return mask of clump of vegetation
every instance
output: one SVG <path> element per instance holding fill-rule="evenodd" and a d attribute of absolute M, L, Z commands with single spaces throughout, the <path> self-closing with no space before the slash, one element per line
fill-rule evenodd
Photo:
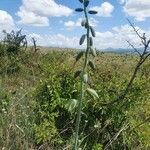
<path fill-rule="evenodd" d="M 97 150 L 116 149 L 141 149 L 145 150 L 150 148 L 150 101 L 149 103 L 150 96 L 149 92 L 150 86 L 150 62 L 149 58 L 150 54 L 149 49 L 150 40 L 146 38 L 146 34 L 140 35 L 131 22 L 129 21 L 131 26 L 143 44 L 143 51 L 138 51 L 130 41 L 128 41 L 129 45 L 133 48 L 136 53 L 135 55 L 118 54 L 97 52 L 92 48 L 93 44 L 92 39 L 95 35 L 94 29 L 90 25 L 88 21 L 88 14 L 96 14 L 96 12 L 88 9 L 89 0 L 80 1 L 83 7 L 75 10 L 84 13 L 85 17 L 81 24 L 86 29 L 86 33 L 80 38 L 80 45 L 86 41 L 86 50 L 78 52 L 74 51 L 61 51 L 57 49 L 51 50 L 47 53 L 40 53 L 46 49 L 36 51 L 36 43 L 33 42 L 36 53 L 33 56 L 33 51 L 25 46 L 26 44 L 25 35 L 21 35 L 21 31 L 16 32 L 6 33 L 4 39 L 0 45 L 0 149 L 59 149 L 77 149 Z M 16 70 L 14 66 L 20 68 Z M 19 39 L 20 43 L 16 40 Z"/>
<path fill-rule="evenodd" d="M 5 47 L 6 45 L 6 53 L 11 55 L 13 54 L 17 54 L 19 51 L 21 47 L 25 47 L 25 49 L 27 48 L 27 44 L 26 35 L 22 35 L 21 32 L 21 30 L 20 30 L 16 32 L 13 30 L 12 29 L 11 33 L 7 33 L 4 29 L 3 33 L 5 34 L 4 42 L 3 40 Z"/>
<path fill-rule="evenodd" d="M 25 54 L 25 51 L 27 47 L 27 44 L 26 35 L 22 35 L 21 32 L 21 30 L 17 31 L 11 31 L 11 33 L 7 33 L 6 31 L 3 31 L 4 35 L 4 40 L 1 42 L 0 47 L 0 55 L 1 59 L 0 66 L 0 74 L 12 74 L 20 71 L 21 67 L 21 62 L 23 58 L 22 58 L 18 55 L 22 54 L 21 55 Z M 22 49 L 25 48 L 24 50 Z"/>
<path fill-rule="evenodd" d="M 77 114 L 76 111 L 77 108 L 73 99 L 78 100 L 80 93 L 80 78 L 74 79 L 74 70 L 72 70 L 74 63 L 74 57 L 77 55 L 76 52 L 63 52 L 55 50 L 51 51 L 47 54 L 42 54 L 32 55 L 32 51 L 28 57 L 30 64 L 21 62 L 25 69 L 24 73 L 19 72 L 8 77 L 1 76 L 1 83 L 3 103 L 1 107 L 8 111 L 2 115 L 3 125 L 0 126 L 0 137 L 3 142 L 0 147 L 4 148 L 17 147 L 26 149 L 30 148 L 34 149 L 41 148 L 60 149 L 71 148 L 74 141 L 75 122 Z M 117 96 L 127 84 L 137 60 L 137 55 L 130 56 L 115 54 L 111 54 L 103 53 L 94 58 L 97 67 L 94 72 L 90 70 L 89 73 L 91 76 L 89 85 L 96 90 L 99 96 L 99 99 L 94 99 L 88 93 L 85 96 L 86 101 L 83 101 L 82 110 L 82 115 L 80 125 L 80 148 L 94 149 L 102 147 L 102 149 L 110 142 L 110 138 L 114 137 L 119 132 L 119 135 L 111 145 L 114 148 L 120 148 L 124 147 L 145 149 L 149 147 L 149 125 L 148 121 L 150 109 L 149 100 L 150 96 L 148 91 L 150 78 L 149 79 L 150 71 L 144 68 L 150 64 L 148 59 L 139 71 L 132 87 L 126 96 L 126 105 L 120 105 L 123 103 L 115 103 L 112 105 L 107 105 L 116 98 L 116 94 Z M 79 62 L 74 69 L 77 70 L 83 66 Z M 118 131 L 123 127 L 125 127 L 121 132 Z M 38 65 L 37 62 L 37 55 L 38 55 Z M 8 105 L 4 105 L 6 101 Z M 128 129 L 127 127 L 123 125 L 128 125 Z M 5 139 L 7 137 L 7 144 Z"/>

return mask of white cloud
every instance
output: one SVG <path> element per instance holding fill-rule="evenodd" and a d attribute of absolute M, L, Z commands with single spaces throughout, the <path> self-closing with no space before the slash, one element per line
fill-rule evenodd
<path fill-rule="evenodd" d="M 103 49 L 111 47 L 112 48 L 129 48 L 129 46 L 126 41 L 127 40 L 129 40 L 134 45 L 137 47 L 140 47 L 140 44 L 141 42 L 139 38 L 135 33 L 132 28 L 128 25 L 122 25 L 124 26 L 117 27 L 113 27 L 111 31 L 103 32 L 97 32 L 97 36 L 95 40 L 95 45 L 98 49 L 99 48 Z M 150 36 L 150 29 L 149 31 L 145 31 L 141 29 L 138 27 L 135 28 L 139 30 L 137 31 L 142 35 L 144 33 L 146 33 L 149 38 Z"/>
<path fill-rule="evenodd" d="M 49 19 L 46 17 L 40 16 L 32 12 L 29 12 L 25 10 L 25 9 L 21 7 L 20 9 L 22 10 L 18 12 L 18 16 L 22 19 L 19 21 L 19 23 L 24 24 L 32 25 L 37 26 L 48 26 L 49 24 Z"/>
<path fill-rule="evenodd" d="M 100 5 L 102 6 L 97 6 L 90 8 L 93 10 L 95 10 L 99 13 L 96 15 L 100 16 L 105 17 L 110 17 L 112 12 L 113 12 L 114 8 L 114 6 L 108 2 L 105 2 Z"/>
<path fill-rule="evenodd" d="M 79 18 L 77 21 L 73 21 L 71 20 L 64 23 L 64 26 L 69 30 L 74 29 L 76 27 L 81 27 L 82 18 Z M 98 23 L 99 22 L 95 19 L 91 17 L 89 20 L 90 25 L 94 27 L 96 27 Z"/>
<path fill-rule="evenodd" d="M 126 2 L 124 6 L 124 10 L 126 14 L 133 17 L 138 21 L 144 21 L 145 19 L 150 17 L 150 0 L 126 0 Z"/>
<path fill-rule="evenodd" d="M 0 11 L 0 33 L 2 30 L 6 30 L 9 31 L 13 29 L 15 25 L 14 22 L 13 18 L 12 17 L 8 12 L 1 10 Z"/>
<path fill-rule="evenodd" d="M 8 12 L 1 10 L 0 11 L 0 41 L 4 38 L 4 34 L 2 32 L 3 30 L 7 30 L 5 31 L 9 32 L 14 29 L 15 29 L 15 26 L 14 21 L 12 17 Z"/>
<path fill-rule="evenodd" d="M 71 28 L 76 26 L 76 23 L 73 21 L 68 21 L 63 24 L 68 28 Z"/>
<path fill-rule="evenodd" d="M 22 4 L 17 13 L 17 15 L 22 19 L 18 22 L 24 24 L 28 24 L 38 26 L 48 26 L 49 24 L 49 17 L 56 17 L 67 16 L 71 15 L 72 11 L 71 9 L 65 6 L 58 4 L 53 0 L 22 0 Z"/>
<path fill-rule="evenodd" d="M 94 47 L 95 47 L 99 49 L 105 49 L 110 47 L 113 48 L 129 48 L 129 46 L 126 41 L 127 40 L 131 41 L 135 46 L 140 47 L 140 40 L 129 25 L 123 25 L 119 27 L 113 27 L 112 30 L 104 32 L 96 32 L 96 38 L 92 39 L 94 40 Z M 79 43 L 79 37 L 68 37 L 64 35 L 60 34 L 52 35 L 46 35 L 42 36 L 34 33 L 35 34 L 29 35 L 30 39 L 31 37 L 35 37 L 37 40 L 37 44 L 43 46 L 51 46 L 60 47 L 77 48 L 84 48 L 85 46 L 86 45 L 80 46 Z M 150 37 L 150 29 L 149 31 L 145 31 L 137 27 L 136 28 L 140 29 L 138 30 L 141 34 L 145 32 L 146 32 L 147 36 Z"/>
<path fill-rule="evenodd" d="M 76 47 L 72 45 L 76 45 L 74 44 L 77 43 L 77 47 L 79 48 L 78 44 L 79 40 L 77 37 L 68 37 L 61 34 L 49 35 L 42 35 L 42 36 L 38 34 L 34 33 L 30 34 L 28 34 L 27 37 L 30 45 L 32 44 L 31 39 L 33 36 L 37 41 L 37 45 L 43 46 L 47 46 L 62 47 Z"/>
<path fill-rule="evenodd" d="M 42 36 L 38 34 L 34 33 L 32 33 L 28 35 L 28 39 L 29 38 L 42 39 Z"/>
<path fill-rule="evenodd" d="M 28 45 L 33 45 L 33 40 L 32 39 L 33 37 L 36 41 L 37 46 L 39 44 L 42 46 L 42 44 L 43 43 L 38 43 L 43 40 L 43 37 L 41 35 L 34 33 L 27 33 L 26 36 L 27 34 L 26 38 L 27 36 Z M 43 44 L 43 46 L 44 46 L 44 45 Z"/>

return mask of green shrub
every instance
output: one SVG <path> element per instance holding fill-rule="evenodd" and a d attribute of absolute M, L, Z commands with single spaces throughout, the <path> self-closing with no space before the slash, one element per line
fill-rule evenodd
<path fill-rule="evenodd" d="M 38 87 L 35 92 L 35 96 L 36 104 L 34 108 L 35 120 L 34 128 L 35 130 L 35 134 L 37 141 L 37 143 L 42 143 L 44 142 L 56 144 L 65 143 L 69 140 L 73 133 L 73 118 L 74 120 L 73 110 L 69 110 L 74 108 L 70 106 L 72 100 L 77 98 L 77 94 L 75 88 L 77 83 L 75 82 L 73 77 L 68 74 L 70 73 L 66 72 L 62 72 L 57 75 L 50 75 L 49 79 L 44 80 L 46 81 L 41 81 L 40 85 Z M 67 127 L 68 128 L 66 131 L 62 131 Z"/>
<path fill-rule="evenodd" d="M 102 104 L 111 102 L 122 90 L 127 83 L 129 76 L 130 69 L 124 69 L 120 66 L 126 67 L 121 63 L 127 63 L 127 65 L 131 62 L 128 59 L 122 62 L 123 57 L 119 57 L 119 61 L 120 65 L 116 64 L 117 71 L 113 69 L 114 65 L 115 64 L 111 63 L 116 56 L 108 54 L 110 55 L 104 55 L 101 61 L 103 61 L 102 65 L 98 65 L 97 70 L 94 72 L 91 71 L 88 73 L 96 75 L 91 78 L 90 86 L 94 88 L 99 95 L 99 99 L 94 99 L 90 95 L 86 94 L 83 103 L 80 134 L 80 148 L 85 148 L 90 150 L 99 147 L 96 145 L 102 145 L 104 148 L 110 140 L 110 137 L 113 137 L 127 122 L 131 127 L 133 119 L 128 112 L 133 111 L 137 106 L 136 104 L 145 99 L 146 99 L 150 96 L 146 94 L 149 87 L 148 80 L 147 78 L 144 82 L 138 75 L 132 88 L 126 98 L 124 105 L 122 101 L 114 105 L 106 106 Z M 34 109 L 35 119 L 35 133 L 37 141 L 41 144 L 45 142 L 59 147 L 72 144 L 72 140 L 74 133 L 74 126 L 76 114 L 76 108 L 73 99 L 78 99 L 80 83 L 79 78 L 74 79 L 73 74 L 66 66 L 70 65 L 71 62 L 67 63 L 62 63 L 57 58 L 62 54 L 58 52 L 59 53 L 47 54 L 42 63 L 41 66 L 44 69 L 42 79 L 35 92 L 35 96 L 36 104 Z M 126 147 L 130 148 L 130 144 L 135 148 L 134 143 L 142 142 L 144 147 L 144 142 L 148 142 L 148 138 L 143 142 L 140 138 L 135 138 L 131 135 L 128 137 L 128 133 L 130 132 L 130 127 L 128 129 L 124 131 L 118 136 L 117 140 L 113 142 L 113 148 L 118 148 L 118 149 Z M 135 142 L 129 144 L 127 137 L 130 138 Z M 68 55 L 61 59 L 67 60 Z M 106 60 L 109 59 L 109 62 Z M 107 68 L 105 67 L 107 64 Z M 45 127 L 47 124 L 47 128 Z"/>
<path fill-rule="evenodd" d="M 17 54 L 22 46 L 24 47 L 25 46 L 26 48 L 27 42 L 25 38 L 26 38 L 26 35 L 22 35 L 21 32 L 21 30 L 17 31 L 16 32 L 12 30 L 10 33 L 8 33 L 5 31 L 3 31 L 4 35 L 5 35 L 4 39 L 4 43 L 6 47 L 6 51 L 7 55 Z"/>

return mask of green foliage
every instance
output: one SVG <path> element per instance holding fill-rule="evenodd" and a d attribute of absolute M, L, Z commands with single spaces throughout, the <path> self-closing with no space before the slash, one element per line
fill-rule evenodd
<path fill-rule="evenodd" d="M 61 69 L 57 70 L 57 65 L 58 61 L 57 60 L 57 64 L 55 60 L 56 65 L 55 63 L 56 68 L 51 67 L 51 70 L 47 69 L 51 66 L 45 66 L 45 72 L 48 72 L 49 76 L 47 79 L 41 80 L 35 92 L 35 97 L 36 103 L 34 107 L 35 121 L 34 126 L 35 136 L 37 140 L 37 143 L 41 143 L 46 142 L 50 144 L 52 144 L 52 143 L 56 145 L 63 143 L 65 143 L 69 140 L 73 133 L 73 129 L 72 131 L 73 125 L 74 114 L 73 108 L 74 110 L 76 106 L 76 102 L 75 99 L 77 99 L 78 94 L 76 91 L 76 89 L 78 82 L 74 81 L 74 77 L 70 75 L 68 71 L 61 71 Z M 49 60 L 50 55 L 46 58 Z M 55 70 L 55 74 L 53 74 L 53 70 Z M 67 130 L 65 129 L 67 126 Z"/>
<path fill-rule="evenodd" d="M 0 43 L 0 57 L 4 56 L 5 54 L 5 48 L 4 43 L 3 45 L 1 41 Z"/>
<path fill-rule="evenodd" d="M 1 83 L 2 87 L 0 99 L 2 99 L 1 108 L 5 108 L 6 112 L 1 115 L 3 122 L 0 126 L 0 134 L 2 147 L 7 147 L 7 149 L 17 147 L 24 149 L 28 149 L 29 147 L 36 148 L 45 145 L 44 149 L 60 149 L 68 147 L 72 144 L 74 132 L 77 106 L 78 106 L 80 83 L 80 77 L 74 79 L 74 70 L 79 70 L 83 61 L 82 58 L 72 71 L 74 59 L 77 54 L 72 52 L 51 51 L 47 54 L 42 55 L 38 54 L 33 56 L 33 53 L 22 53 L 18 56 L 24 59 L 19 61 L 20 65 L 24 68 L 24 72 L 19 72 L 16 74 L 10 75 L 9 78 L 5 78 L 5 76 L 1 76 L 2 81 Z M 150 64 L 148 60 L 139 72 L 131 90 L 128 94 L 124 102 L 121 101 L 114 105 L 104 105 L 113 100 L 122 90 L 128 82 L 131 73 L 137 60 L 136 56 L 129 56 L 103 53 L 105 54 L 100 54 L 93 60 L 96 64 L 96 69 L 93 71 L 89 68 L 89 83 L 91 88 L 97 91 L 99 98 L 94 98 L 90 95 L 86 93 L 83 102 L 82 116 L 80 124 L 80 142 L 79 147 L 91 150 L 92 149 L 103 149 L 113 136 L 125 125 L 129 123 L 128 128 L 120 134 L 116 141 L 113 142 L 112 149 L 122 149 L 125 147 L 131 149 L 144 149 L 149 148 L 149 129 L 150 129 L 148 121 L 142 125 L 134 129 L 137 126 L 145 121 L 149 116 L 150 109 L 149 100 L 150 96 L 149 94 L 150 82 L 148 65 Z M 8 142 L 6 139 L 7 136 Z"/>
<path fill-rule="evenodd" d="M 1 99 L 0 104 L 0 113 L 7 113 L 9 104 L 10 99 L 9 101 L 9 97 L 7 93 L 8 92 L 5 92 L 1 87 L 0 90 L 0 101 Z"/>
<path fill-rule="evenodd" d="M 13 31 L 10 33 L 5 32 L 7 31 L 3 31 L 5 36 L 3 42 L 0 43 L 0 60 L 1 58 L 0 65 L 0 74 L 5 75 L 10 75 L 16 73 L 17 73 L 21 70 L 22 64 L 22 62 L 26 60 L 27 58 L 23 55 L 26 55 L 22 48 L 24 47 L 26 48 L 27 44 L 25 37 L 27 36 L 21 34 L 21 30 L 18 31 Z"/>
<path fill-rule="evenodd" d="M 79 1 L 83 6 L 83 8 L 76 8 L 75 11 L 79 12 L 83 12 L 84 14 L 84 18 L 81 23 L 81 26 L 85 28 L 86 32 L 86 34 L 83 34 L 80 39 L 79 42 L 80 46 L 81 45 L 85 42 L 86 39 L 86 49 L 84 54 L 84 52 L 80 52 L 76 58 L 76 62 L 77 61 L 82 57 L 84 56 L 84 61 L 81 74 L 81 79 L 80 92 L 80 96 L 77 109 L 77 114 L 75 134 L 74 150 L 78 150 L 79 144 L 79 131 L 81 118 L 82 106 L 83 101 L 85 98 L 85 93 L 86 91 L 95 98 L 99 98 L 98 95 L 95 90 L 91 89 L 92 88 L 87 88 L 89 79 L 88 71 L 87 70 L 89 66 L 94 70 L 95 66 L 93 62 L 89 61 L 89 58 L 91 54 L 90 51 L 91 47 L 92 49 L 93 44 L 93 40 L 90 36 L 91 34 L 94 38 L 96 35 L 94 29 L 90 26 L 88 14 L 95 14 L 98 12 L 94 11 L 88 11 L 89 0 L 82 0 L 84 1 Z M 76 74 L 77 76 L 77 71 Z"/>
<path fill-rule="evenodd" d="M 27 42 L 25 38 L 26 38 L 26 35 L 22 35 L 21 32 L 21 30 L 20 30 L 16 32 L 12 30 L 10 33 L 8 33 L 5 31 L 3 31 L 4 35 L 5 35 L 4 39 L 4 43 L 6 47 L 6 53 L 9 54 L 17 54 L 20 49 L 21 46 L 25 47 L 27 46 Z"/>
<path fill-rule="evenodd" d="M 147 89 L 149 89 L 149 77 L 145 81 L 145 76 L 141 79 L 139 74 L 134 85 L 132 89 L 129 93 L 126 99 L 125 105 L 121 102 L 111 106 L 102 105 L 111 101 L 121 92 L 123 88 L 126 84 L 134 65 L 136 58 L 132 59 L 129 57 L 124 61 L 125 56 L 104 54 L 103 55 L 99 55 L 100 61 L 98 59 L 97 65 L 95 72 L 90 71 L 89 74 L 95 74 L 95 76 L 91 78 L 91 86 L 96 89 L 99 96 L 99 99 L 93 99 L 90 95 L 86 94 L 83 103 L 82 117 L 80 127 L 81 125 L 81 141 L 80 146 L 81 148 L 86 147 L 92 149 L 95 145 L 99 144 L 105 146 L 109 141 L 112 136 L 118 132 L 123 125 L 135 119 L 136 116 L 132 117 L 134 109 L 141 107 L 136 105 L 138 103 L 143 99 L 143 101 L 149 97 Z M 41 65 L 44 70 L 42 78 L 41 82 L 35 92 L 36 96 L 36 103 L 34 111 L 36 110 L 35 114 L 35 118 L 39 118 L 36 120 L 42 122 L 39 124 L 35 121 L 34 127 L 35 127 L 34 131 L 38 142 L 40 138 L 40 143 L 47 142 L 58 146 L 61 145 L 71 144 L 70 140 L 73 134 L 75 114 L 74 103 L 72 108 L 71 100 L 75 99 L 77 100 L 79 99 L 78 95 L 79 85 L 79 78 L 74 79 L 73 74 L 66 70 L 67 66 L 72 63 L 61 63 L 62 60 L 66 60 L 70 57 L 70 54 L 63 56 L 60 52 L 55 52 L 45 56 Z M 129 128 L 121 134 L 113 144 L 114 148 L 118 148 L 129 147 L 136 148 L 139 146 L 135 145 L 135 137 L 133 134 L 130 134 L 130 144 L 128 140 L 129 139 L 128 135 L 131 129 Z M 145 140 L 136 137 L 139 141 L 143 143 L 149 140 L 145 133 Z M 52 125 L 50 130 L 47 131 L 44 126 L 49 126 Z M 135 124 L 130 124 L 133 128 L 138 122 Z M 58 61 L 59 56 L 62 56 L 61 60 Z M 130 68 L 129 64 L 133 64 L 131 68 Z M 114 66 L 118 70 L 114 70 Z M 114 62 L 118 60 L 117 64 Z M 132 114 L 129 114 L 130 110 Z M 52 65 L 55 64 L 55 67 Z M 102 65 L 98 65 L 99 63 Z M 147 126 L 147 122 L 145 125 Z M 45 132 L 45 134 L 41 134 Z M 73 58 L 72 61 L 73 64 Z"/>
<path fill-rule="evenodd" d="M 54 49 L 44 53 L 36 53 L 33 55 L 29 50 L 25 51 L 26 45 L 25 35 L 21 35 L 21 30 L 17 32 L 5 33 L 5 37 L 4 41 L 0 43 L 0 149 L 47 149 L 73 149 L 72 145 L 75 133 L 76 131 L 77 139 L 77 144 L 80 149 L 95 150 L 110 149 L 139 149 L 144 150 L 150 148 L 150 101 L 149 103 L 150 95 L 150 63 L 149 59 L 142 65 L 130 89 L 125 98 L 113 103 L 113 100 L 124 91 L 124 87 L 127 86 L 138 59 L 137 55 L 128 55 L 98 52 L 92 47 L 93 41 L 92 37 L 96 36 L 93 28 L 89 25 L 87 16 L 81 23 L 81 26 L 85 28 L 87 33 L 82 36 L 79 42 L 81 44 L 87 41 L 87 47 L 86 51 L 80 51 L 78 54 L 74 51 L 62 51 Z M 89 4 L 89 0 L 78 0 L 85 7 L 76 9 L 77 12 L 85 12 Z M 88 10 L 85 14 L 96 14 L 96 11 Z M 75 124 L 79 127 L 75 130 Z M 42 51 L 47 51 L 43 47 Z M 76 123 L 74 119 L 78 118 Z M 81 64 L 85 64 L 84 68 Z"/>
<path fill-rule="evenodd" d="M 8 59 L 7 57 L 3 57 L 1 60 L 0 66 L 1 66 L 0 70 L 0 74 L 4 74 L 2 75 L 7 74 L 8 75 L 16 73 L 20 71 L 20 63 L 18 59 L 15 59 L 17 58 L 12 56 Z"/>
<path fill-rule="evenodd" d="M 101 144 L 97 144 L 93 146 L 92 150 L 103 150 L 102 145 Z"/>
<path fill-rule="evenodd" d="M 17 91 L 14 91 L 8 88 L 11 88 L 4 86 L 4 82 L 2 79 L 2 85 L 0 95 L 0 109 L 1 107 L 0 116 L 0 147 L 4 149 L 27 149 L 27 147 L 30 147 L 30 142 L 33 141 L 33 137 L 32 136 L 33 134 L 31 126 L 33 125 L 32 122 L 32 114 L 30 108 L 32 104 L 28 101 L 28 100 L 30 96 L 29 92 L 23 89 L 23 87 L 17 89 Z"/>

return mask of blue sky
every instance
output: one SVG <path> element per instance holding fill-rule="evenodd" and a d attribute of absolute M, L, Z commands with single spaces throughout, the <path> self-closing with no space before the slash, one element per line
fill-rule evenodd
<path fill-rule="evenodd" d="M 80 27 L 80 23 L 83 17 L 82 13 L 78 13 L 74 12 L 74 8 L 81 7 L 81 3 L 77 0 L 14 0 L 0 0 L 0 30 L 5 29 L 9 31 L 12 29 L 16 30 L 22 27 L 24 34 L 27 34 L 29 42 L 31 37 L 35 37 L 37 40 L 39 45 L 48 46 L 71 47 L 79 47 L 78 40 L 85 31 Z M 98 11 L 98 15 L 94 16 L 90 14 L 90 22 L 96 30 L 97 36 L 94 41 L 95 43 L 95 47 L 103 49 L 110 47 L 117 48 L 123 48 L 128 47 L 124 40 L 130 40 L 134 43 L 138 43 L 138 40 L 128 25 L 126 18 L 128 18 L 139 28 L 139 32 L 146 32 L 150 36 L 150 0 L 94 0 L 90 0 L 89 8 L 94 9 Z"/>

